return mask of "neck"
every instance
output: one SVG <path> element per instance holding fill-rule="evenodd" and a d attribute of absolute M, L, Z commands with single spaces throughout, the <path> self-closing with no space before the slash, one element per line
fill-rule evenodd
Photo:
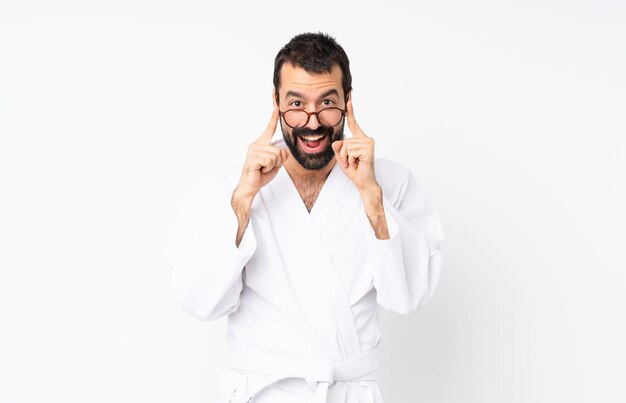
<path fill-rule="evenodd" d="M 325 181 L 336 162 L 334 158 L 323 168 L 319 170 L 307 170 L 295 160 L 291 154 L 284 164 L 284 167 L 303 201 L 308 211 L 310 212 L 322 188 Z"/>

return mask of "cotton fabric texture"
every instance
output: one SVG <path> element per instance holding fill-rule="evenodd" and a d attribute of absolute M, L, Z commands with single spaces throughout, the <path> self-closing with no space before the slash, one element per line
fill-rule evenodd
<path fill-rule="evenodd" d="M 234 246 L 238 223 L 230 202 L 241 173 L 240 169 L 226 170 L 214 175 L 191 190 L 181 203 L 179 215 L 168 244 L 167 257 L 182 307 L 197 319 L 208 321 L 227 316 L 227 366 L 220 377 L 218 403 L 383 402 L 377 381 L 376 349 L 381 339 L 378 323 L 378 306 L 402 314 L 407 314 L 425 305 L 431 298 L 439 280 L 442 263 L 440 245 L 444 238 L 439 217 L 429 194 L 406 167 L 387 159 L 375 159 L 375 174 L 383 192 L 383 203 L 390 236 L 388 240 L 377 239 L 365 213 L 359 193 L 337 164 L 331 170 L 312 209 L 308 212 L 286 170 L 282 167 L 275 178 L 260 190 L 253 201 L 250 220 L 239 247 Z"/>

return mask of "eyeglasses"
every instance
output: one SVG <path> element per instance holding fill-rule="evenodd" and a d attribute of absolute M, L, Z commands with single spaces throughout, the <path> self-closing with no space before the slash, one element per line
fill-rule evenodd
<path fill-rule="evenodd" d="M 307 125 L 311 115 L 315 115 L 321 125 L 334 127 L 340 123 L 345 115 L 346 110 L 335 107 L 329 107 L 316 112 L 309 112 L 299 109 L 292 109 L 279 113 L 287 125 L 292 128 L 303 127 Z"/>

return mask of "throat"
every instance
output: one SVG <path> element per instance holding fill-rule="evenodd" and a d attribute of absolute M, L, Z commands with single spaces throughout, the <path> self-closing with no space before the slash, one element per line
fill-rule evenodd
<path fill-rule="evenodd" d="M 316 171 L 306 170 L 295 161 L 294 160 L 293 156 L 290 156 L 284 165 L 284 167 L 291 180 L 298 192 L 309 213 L 310 213 L 325 182 L 335 165 L 334 159 L 325 167 Z"/>
<path fill-rule="evenodd" d="M 317 193 L 307 194 L 300 194 L 303 201 L 308 212 L 310 213 L 316 200 L 319 193 L 318 191 Z"/>
<path fill-rule="evenodd" d="M 308 212 L 310 213 L 316 201 L 328 175 L 327 174 L 321 177 L 318 175 L 313 175 L 293 176 L 289 174 Z"/>

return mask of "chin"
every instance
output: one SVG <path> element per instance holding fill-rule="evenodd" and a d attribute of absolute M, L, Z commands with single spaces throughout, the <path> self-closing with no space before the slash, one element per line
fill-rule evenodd
<path fill-rule="evenodd" d="M 334 153 L 331 147 L 330 152 L 325 151 L 315 154 L 307 154 L 299 149 L 297 154 L 293 154 L 297 162 L 304 168 L 308 170 L 315 171 L 320 170 L 326 167 L 330 162 L 334 156 Z"/>

